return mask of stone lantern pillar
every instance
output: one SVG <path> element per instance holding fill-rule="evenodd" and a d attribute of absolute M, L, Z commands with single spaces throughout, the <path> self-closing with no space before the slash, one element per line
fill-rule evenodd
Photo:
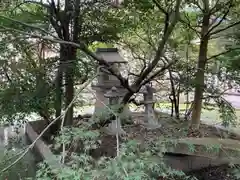
<path fill-rule="evenodd" d="M 156 101 L 154 100 L 154 96 L 153 96 L 156 91 L 150 84 L 146 84 L 148 85 L 145 85 L 144 90 L 142 91 L 144 99 L 142 102 L 144 104 L 145 112 L 145 120 L 144 124 L 147 128 L 151 129 L 160 128 L 161 126 L 162 125 L 158 123 L 158 120 L 155 114 L 154 109 L 154 104 Z"/>
<path fill-rule="evenodd" d="M 125 134 L 125 131 L 122 129 L 121 124 L 121 116 L 117 111 L 120 106 L 121 106 L 120 101 L 120 100 L 122 96 L 118 91 L 116 87 L 112 87 L 106 94 L 103 95 L 107 98 L 108 98 L 109 102 L 109 107 L 111 112 L 108 113 L 113 114 L 114 114 L 114 119 L 110 119 L 112 120 L 112 123 L 109 124 L 105 132 L 106 132 L 110 135 L 114 135 L 118 134 L 120 135 Z"/>

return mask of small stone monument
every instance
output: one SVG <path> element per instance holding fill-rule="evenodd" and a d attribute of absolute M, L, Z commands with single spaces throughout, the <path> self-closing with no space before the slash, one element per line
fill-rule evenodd
<path fill-rule="evenodd" d="M 92 90 L 93 88 L 96 92 L 96 97 L 94 113 L 95 115 L 97 114 L 98 115 L 105 110 L 106 107 L 105 107 L 108 103 L 108 98 L 107 98 L 103 95 L 107 92 L 114 86 L 116 87 L 120 95 L 123 96 L 127 91 L 125 88 L 121 86 L 120 81 L 114 76 L 105 68 L 101 68 L 99 74 L 97 78 L 97 82 L 96 84 L 92 84 Z M 127 63 L 120 55 L 117 48 L 98 48 L 96 52 L 96 54 L 98 57 L 103 59 L 112 66 L 115 66 L 115 69 L 119 69 L 123 63 Z M 129 108 L 126 106 L 124 111 L 126 116 L 126 118 L 128 118 L 130 114 Z"/>
<path fill-rule="evenodd" d="M 144 100 L 141 102 L 144 104 L 145 110 L 145 115 L 146 119 L 144 123 L 144 124 L 147 128 L 152 129 L 160 128 L 161 126 L 161 124 L 159 124 L 156 115 L 155 117 L 154 106 L 153 108 L 155 101 L 153 95 L 156 91 L 150 84 L 147 84 L 141 92 L 143 93 Z"/>
<path fill-rule="evenodd" d="M 104 95 L 109 101 L 109 108 L 112 110 L 109 110 L 111 114 L 115 113 L 114 114 L 115 119 L 111 119 L 112 121 L 113 122 L 109 124 L 108 127 L 105 128 L 105 132 L 110 135 L 122 135 L 126 133 L 122 128 L 121 125 L 121 119 L 117 111 L 115 110 L 118 110 L 120 103 L 120 99 L 122 96 L 118 91 L 116 87 L 112 87 L 110 91 L 109 91 Z"/>

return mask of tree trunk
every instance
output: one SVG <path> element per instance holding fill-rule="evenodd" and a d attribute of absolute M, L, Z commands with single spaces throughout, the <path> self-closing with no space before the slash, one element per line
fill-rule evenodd
<path fill-rule="evenodd" d="M 64 48 L 61 44 L 60 49 L 60 62 L 58 68 L 57 75 L 55 81 L 55 100 L 54 104 L 55 108 L 55 118 L 57 118 L 61 115 L 62 111 L 62 94 L 63 76 L 64 52 Z M 51 133 L 54 135 L 56 135 L 58 132 L 60 128 L 60 119 L 54 123 L 51 127 Z"/>
<path fill-rule="evenodd" d="M 203 19 L 202 27 L 201 32 L 201 38 L 199 54 L 198 61 L 197 70 L 195 80 L 195 86 L 194 103 L 191 120 L 191 127 L 193 130 L 197 130 L 199 129 L 201 114 L 202 105 L 202 101 L 204 90 L 204 73 L 206 64 L 207 56 L 208 44 L 209 40 L 209 36 L 207 35 L 209 28 L 209 21 L 210 17 L 209 13 L 205 13 Z"/>
<path fill-rule="evenodd" d="M 173 117 L 174 107 L 174 103 L 171 97 L 171 96 L 170 94 L 169 99 L 171 103 L 171 117 Z"/>
<path fill-rule="evenodd" d="M 180 84 L 179 87 L 177 91 L 176 97 L 174 98 L 176 98 L 175 105 L 175 114 L 177 119 L 180 119 L 180 115 L 179 104 L 180 100 L 179 102 L 180 94 Z"/>
<path fill-rule="evenodd" d="M 55 96 L 56 94 L 55 101 L 55 111 L 56 118 L 60 116 L 62 111 L 62 101 L 63 95 L 62 97 L 63 91 L 62 92 L 63 81 L 63 76 L 64 74 L 65 82 L 65 90 L 64 94 L 65 100 L 65 108 L 69 107 L 68 106 L 72 101 L 74 97 L 74 71 L 76 56 L 76 49 L 74 48 L 70 45 L 61 45 L 60 50 L 60 64 L 58 69 L 58 73 L 56 79 L 56 83 Z M 64 121 L 64 126 L 67 126 L 72 125 L 73 121 L 73 106 L 71 106 L 67 111 Z M 52 129 L 52 134 L 57 134 L 60 129 L 61 124 L 61 120 L 59 120 L 53 124 Z"/>
<path fill-rule="evenodd" d="M 172 73 L 170 69 L 168 70 L 169 72 L 171 87 L 171 93 L 173 97 L 172 101 L 172 105 L 174 105 L 175 115 L 175 116 L 178 120 L 180 118 L 179 115 L 179 102 L 177 97 L 176 96 L 176 92 L 174 83 Z"/>
<path fill-rule="evenodd" d="M 62 109 L 62 83 L 63 75 L 62 68 L 60 66 L 62 65 L 59 65 L 59 68 L 57 73 L 55 88 L 55 96 L 56 94 L 55 101 L 55 118 L 59 117 L 61 115 Z"/>
<path fill-rule="evenodd" d="M 56 97 L 55 98 L 55 102 L 56 118 L 61 115 L 62 107 L 62 97 L 63 76 L 65 79 L 65 107 L 67 108 L 72 101 L 74 96 L 74 72 L 76 57 L 76 48 L 68 44 L 60 44 L 60 62 L 56 79 L 55 86 L 56 87 L 55 92 Z M 79 35 L 81 28 L 81 24 L 79 20 L 80 12 L 80 0 L 76 0 L 72 2 L 68 0 L 65 0 L 64 10 L 59 10 L 61 9 L 55 7 L 61 6 L 59 0 L 56 4 L 52 2 L 52 6 L 55 6 L 54 10 L 50 12 L 52 16 L 50 19 L 52 25 L 56 31 L 59 38 L 65 41 L 69 41 L 77 43 L 79 42 Z M 72 125 L 73 121 L 73 107 L 69 107 L 67 111 L 64 121 L 64 125 Z M 54 133 L 57 133 L 60 129 L 61 122 L 59 119 L 52 127 Z"/>
<path fill-rule="evenodd" d="M 69 126 L 73 124 L 73 105 L 70 107 L 68 109 L 69 104 L 72 102 L 72 101 L 74 97 L 74 70 L 76 58 L 76 48 L 73 47 L 69 45 L 66 48 L 66 61 L 68 61 L 67 66 L 66 64 L 65 75 L 65 105 L 68 110 L 66 115 L 65 118 L 64 122 L 64 126 Z"/>
<path fill-rule="evenodd" d="M 77 51 L 76 47 L 69 45 L 65 45 L 65 49 L 66 53 L 65 52 L 66 57 L 65 58 L 66 62 L 65 75 L 65 104 L 66 108 L 68 108 L 67 113 L 64 120 L 64 126 L 69 126 L 73 124 L 73 104 L 69 107 L 68 107 L 71 102 L 73 101 L 74 97 L 74 74 L 75 66 L 77 55 Z M 80 42 L 79 41 L 79 34 L 81 30 L 81 25 L 79 15 L 80 17 L 80 0 L 75 0 L 74 2 L 74 6 L 73 17 L 69 16 L 69 19 L 72 19 L 66 21 L 64 26 L 64 30 L 63 34 L 66 41 L 68 41 L 72 36 L 72 41 L 76 43 Z M 72 11 L 71 6 L 71 1 L 67 0 L 65 0 L 65 7 L 66 17 L 68 13 Z M 69 31 L 69 26 L 73 26 L 72 27 L 71 31 Z"/>

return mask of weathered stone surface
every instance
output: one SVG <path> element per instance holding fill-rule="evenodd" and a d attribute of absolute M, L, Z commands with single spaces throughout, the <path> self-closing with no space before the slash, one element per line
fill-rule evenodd
<path fill-rule="evenodd" d="M 109 97 L 107 92 L 111 91 L 113 86 L 115 86 L 117 91 L 115 93 L 119 98 L 120 101 L 124 95 L 127 91 L 126 89 L 122 87 L 120 82 L 118 78 L 109 73 L 108 70 L 103 67 L 102 67 L 99 73 L 96 84 L 92 84 L 92 88 L 96 91 L 96 95 L 95 110 L 94 114 L 96 114 L 104 110 L 105 106 L 109 104 Z M 97 56 L 104 59 L 106 61 L 112 66 L 113 66 L 116 71 L 120 71 L 120 68 L 123 63 L 127 63 L 128 62 L 124 60 L 119 53 L 117 48 L 98 48 L 96 52 Z M 128 114 L 129 110 L 127 106 L 126 107 L 123 113 L 126 117 L 127 119 L 130 115 Z"/>
<path fill-rule="evenodd" d="M 123 58 L 119 53 L 118 49 L 116 48 L 97 48 L 96 53 L 96 54 L 98 57 L 103 59 L 109 63 L 126 63 L 128 62 L 124 59 Z"/>
<path fill-rule="evenodd" d="M 226 164 L 229 164 L 229 160 L 225 159 L 213 159 L 205 157 L 191 156 L 183 156 L 179 157 L 177 156 L 165 155 L 163 158 L 164 163 L 174 169 L 179 170 L 186 172 L 197 170 L 208 167 L 218 166 Z"/>
<path fill-rule="evenodd" d="M 170 143 L 167 146 L 167 152 L 175 153 L 180 154 L 191 155 L 205 157 L 213 159 L 216 159 L 229 160 L 229 162 L 239 163 L 240 161 L 240 141 L 236 140 L 228 139 L 205 138 L 204 138 L 186 138 L 182 139 L 176 140 L 176 142 Z"/>
<path fill-rule="evenodd" d="M 155 102 L 154 97 L 154 95 L 155 89 L 153 88 L 148 84 L 149 85 L 145 85 L 145 87 L 141 92 L 143 93 L 144 99 L 142 103 L 144 104 L 145 110 L 145 122 L 142 124 L 148 129 L 156 129 L 161 127 L 161 123 L 160 125 L 159 123 L 156 116 L 155 115 L 154 109 L 153 107 Z"/>
<path fill-rule="evenodd" d="M 121 118 L 117 116 L 119 116 L 120 115 L 115 115 L 115 120 L 112 120 L 112 123 L 109 124 L 107 128 L 110 133 L 109 135 L 114 134 L 114 135 L 118 135 L 119 133 L 119 135 L 126 134 L 124 130 L 122 129 L 121 122 Z M 104 96 L 108 98 L 109 100 L 109 105 L 112 106 L 116 106 L 116 105 L 118 106 L 120 102 L 120 98 L 122 97 L 119 93 L 119 92 L 116 87 L 112 87 L 110 91 L 107 92 Z M 116 112 L 115 113 L 113 108 L 112 110 L 115 114 Z"/>
<path fill-rule="evenodd" d="M 122 96 L 118 90 L 114 85 L 110 90 L 105 93 L 104 96 L 110 99 L 113 98 L 118 97 L 118 100 L 121 96 L 122 98 Z M 117 101 L 116 103 L 118 103 Z"/>
<path fill-rule="evenodd" d="M 106 127 L 103 128 L 103 132 L 104 132 L 108 135 L 124 135 L 127 133 L 122 129 L 120 120 L 119 119 L 117 120 L 113 120 L 112 123 L 111 123 Z"/>
<path fill-rule="evenodd" d="M 34 146 L 34 147 L 40 155 L 44 161 L 46 161 L 50 168 L 55 170 L 61 168 L 61 165 L 58 160 L 55 156 L 51 151 L 49 147 L 46 145 L 42 139 L 43 138 L 39 138 L 36 142 Z M 26 130 L 25 132 L 32 144 L 32 142 L 34 142 L 39 135 L 33 130 L 36 129 L 39 127 L 34 127 L 34 129 L 30 123 L 27 123 L 26 126 Z M 38 124 L 44 123 L 44 121 L 40 121 L 42 122 L 36 122 L 35 125 Z"/>
<path fill-rule="evenodd" d="M 28 127 L 29 124 L 37 134 L 39 134 L 45 129 L 48 124 L 46 121 L 40 120 L 36 120 L 38 121 L 34 121 L 28 122 L 25 128 Z M 50 131 L 50 128 L 47 130 L 46 131 L 41 138 L 44 139 L 48 139 Z"/>

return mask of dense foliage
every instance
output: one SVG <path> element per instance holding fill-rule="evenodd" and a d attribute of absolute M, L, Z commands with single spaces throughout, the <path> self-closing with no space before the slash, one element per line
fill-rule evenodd
<path fill-rule="evenodd" d="M 84 105 L 83 94 L 78 95 L 76 102 L 76 90 L 95 75 L 99 64 L 108 68 L 109 72 L 118 78 L 123 86 L 128 91 L 123 95 L 122 105 L 135 101 L 135 96 L 144 85 L 150 82 L 159 90 L 164 88 L 174 108 L 176 118 L 180 120 L 180 95 L 186 95 L 187 107 L 184 112 L 185 118 L 191 120 L 191 126 L 195 131 L 199 130 L 202 107 L 208 109 L 211 104 L 212 109 L 221 113 L 222 125 L 227 126 L 236 125 L 237 116 L 234 107 L 223 98 L 223 93 L 230 87 L 239 87 L 239 72 L 240 68 L 239 53 L 239 2 L 235 0 L 217 0 L 210 3 L 205 0 L 199 1 L 165 0 L 124 0 L 123 2 L 106 0 L 92 0 L 88 1 L 74 0 L 57 1 L 51 0 L 46 2 L 38 1 L 23 1 L 19 0 L 14 2 L 6 1 L 0 7 L 0 103 L 0 119 L 2 124 L 25 121 L 27 116 L 34 114 L 45 120 L 48 124 L 59 118 L 51 127 L 51 135 L 54 135 L 55 150 L 62 160 L 64 167 L 60 169 L 50 169 L 42 163 L 37 174 L 38 179 L 70 179 L 122 179 L 126 180 L 135 179 L 155 179 L 161 176 L 169 179 L 190 179 L 183 173 L 170 169 L 164 163 L 152 160 L 156 155 L 160 159 L 164 152 L 164 140 L 154 141 L 143 147 L 137 142 L 127 139 L 122 142 L 118 142 L 118 133 L 116 137 L 117 149 L 115 158 L 101 157 L 97 160 L 93 158 L 92 151 L 97 149 L 101 143 L 99 139 L 103 133 L 98 129 L 92 126 L 98 123 L 97 118 L 89 123 L 81 122 L 79 127 L 74 127 L 74 120 L 73 115 L 79 106 Z M 103 59 L 96 56 L 95 52 L 98 47 L 119 47 L 123 56 L 128 60 L 127 75 L 118 72 Z M 119 106 L 116 111 L 118 113 L 122 111 L 124 106 Z M 108 119 L 113 117 L 103 114 L 103 118 Z M 159 97 L 160 102 L 165 98 Z"/>

